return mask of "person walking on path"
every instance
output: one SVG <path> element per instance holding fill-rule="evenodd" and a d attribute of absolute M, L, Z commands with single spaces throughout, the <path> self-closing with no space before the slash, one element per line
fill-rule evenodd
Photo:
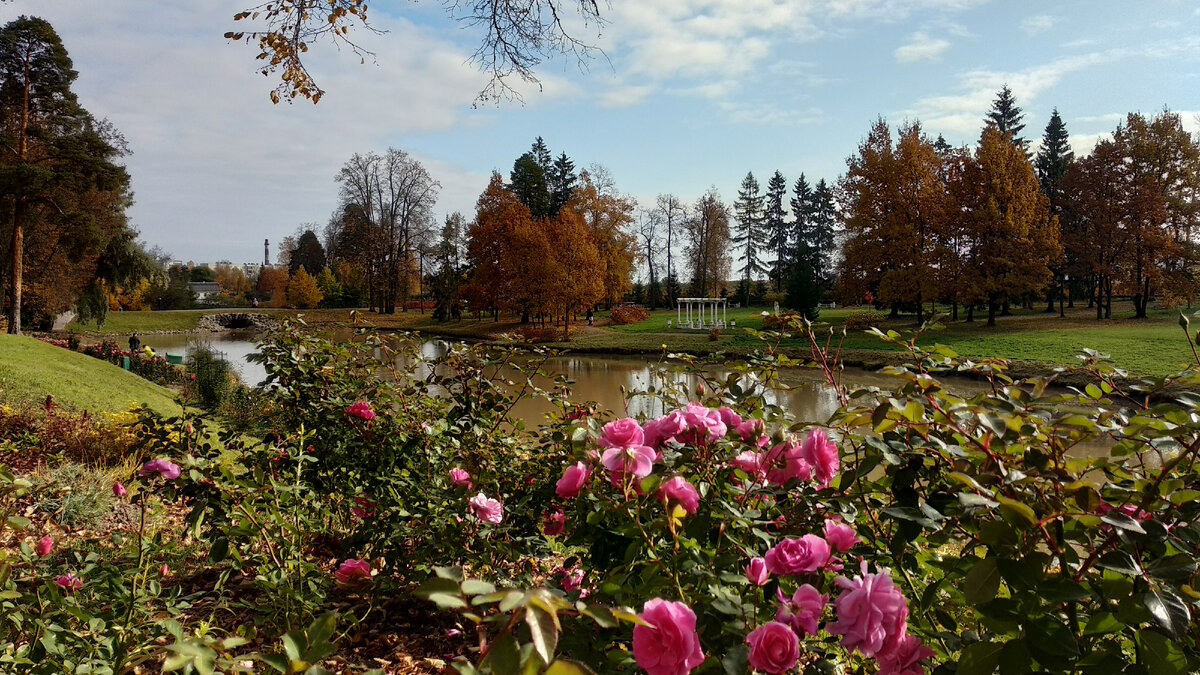
<path fill-rule="evenodd" d="M 136 353 L 140 349 L 141 345 L 140 339 L 135 332 L 130 336 L 128 342 L 130 354 Z"/>

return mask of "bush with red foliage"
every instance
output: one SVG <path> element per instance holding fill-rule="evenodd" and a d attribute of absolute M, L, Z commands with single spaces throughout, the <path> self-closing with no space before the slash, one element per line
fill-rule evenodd
<path fill-rule="evenodd" d="M 649 319 L 649 313 L 642 305 L 626 305 L 612 309 L 610 316 L 611 322 L 616 325 L 626 325 L 644 321 Z"/>

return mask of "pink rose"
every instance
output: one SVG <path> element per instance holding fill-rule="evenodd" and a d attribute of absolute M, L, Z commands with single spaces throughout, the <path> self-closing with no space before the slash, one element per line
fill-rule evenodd
<path fill-rule="evenodd" d="M 572 498 L 576 497 L 591 475 L 591 468 L 582 462 L 578 462 L 574 465 L 569 467 L 565 470 L 563 475 L 556 484 L 556 494 L 562 498 Z"/>
<path fill-rule="evenodd" d="M 161 565 L 159 572 L 161 577 L 166 578 L 171 577 L 171 571 L 169 565 L 165 563 Z"/>
<path fill-rule="evenodd" d="M 769 571 L 777 576 L 795 575 L 820 570 L 830 561 L 831 552 L 828 543 L 820 537 L 812 534 L 807 534 L 800 538 L 787 538 L 780 542 L 765 554 L 765 560 Z"/>
<path fill-rule="evenodd" d="M 646 477 L 651 473 L 656 454 L 653 449 L 647 446 L 632 446 L 620 448 L 611 448 L 604 451 L 601 456 L 601 464 L 609 470 L 615 480 L 617 476 L 623 477 L 627 474 L 631 474 L 638 479 Z"/>
<path fill-rule="evenodd" d="M 752 451 L 744 451 L 737 456 L 730 464 L 740 469 L 750 476 L 757 479 L 761 479 L 766 476 L 765 457 L 763 454 Z"/>
<path fill-rule="evenodd" d="M 790 599 L 781 592 L 777 591 L 779 602 L 775 621 L 790 624 L 793 629 L 799 636 L 816 634 L 819 622 L 829 597 L 821 593 L 811 585 L 806 584 L 801 586 L 795 591 Z"/>
<path fill-rule="evenodd" d="M 696 615 L 685 603 L 654 598 L 646 602 L 639 617 L 650 626 L 636 625 L 633 630 L 633 651 L 636 663 L 650 675 L 685 675 L 702 663 L 704 659 L 696 629 Z"/>
<path fill-rule="evenodd" d="M 336 583 L 340 586 L 346 587 L 356 585 L 371 578 L 371 566 L 367 561 L 354 559 L 348 559 L 343 562 L 333 574 Z"/>
<path fill-rule="evenodd" d="M 569 570 L 564 568 L 560 569 L 563 576 L 561 584 L 564 591 L 569 593 L 579 589 L 585 576 L 585 571 L 581 568 L 577 567 Z"/>
<path fill-rule="evenodd" d="M 115 481 L 112 487 L 112 491 L 115 498 L 121 498 L 127 494 L 127 490 L 120 481 Z"/>
<path fill-rule="evenodd" d="M 665 502 L 674 502 L 682 506 L 689 515 L 694 515 L 698 509 L 699 495 L 695 487 L 680 476 L 674 476 L 661 484 L 657 492 L 659 499 Z"/>
<path fill-rule="evenodd" d="M 683 433 L 688 427 L 682 411 L 675 411 L 646 423 L 643 427 L 645 437 L 644 444 L 658 449 L 665 442 L 675 440 L 676 436 Z"/>
<path fill-rule="evenodd" d="M 44 557 L 49 555 L 53 548 L 53 539 L 48 535 L 42 537 L 37 543 L 34 548 L 36 554 L 40 557 Z"/>
<path fill-rule="evenodd" d="M 146 462 L 140 469 L 138 473 L 139 477 L 148 477 L 157 474 L 168 480 L 173 480 L 179 478 L 181 471 L 179 466 L 165 459 L 157 459 Z"/>
<path fill-rule="evenodd" d="M 728 407 L 720 407 L 717 412 L 722 423 L 729 429 L 736 429 L 742 422 L 742 418 L 734 411 Z"/>
<path fill-rule="evenodd" d="M 469 503 L 475 516 L 481 520 L 493 524 L 498 524 L 502 522 L 503 518 L 503 506 L 498 500 L 487 498 L 482 492 L 470 499 Z"/>
<path fill-rule="evenodd" d="M 462 469 L 457 467 L 449 470 L 449 476 L 455 486 L 462 486 L 469 490 L 473 488 L 473 484 L 469 473 Z"/>
<path fill-rule="evenodd" d="M 810 480 L 812 473 L 812 468 L 809 462 L 803 457 L 800 445 L 790 440 L 775 446 L 765 453 L 764 464 L 770 468 L 767 474 L 767 479 L 769 483 L 782 486 L 792 479 Z"/>
<path fill-rule="evenodd" d="M 73 572 L 64 574 L 55 579 L 54 583 L 67 591 L 72 591 L 80 589 L 83 584 L 83 580 L 76 576 Z"/>
<path fill-rule="evenodd" d="M 644 445 L 644 431 L 634 418 L 625 418 L 605 424 L 602 429 L 602 433 L 598 440 L 600 446 L 607 448 L 625 448 Z"/>
<path fill-rule="evenodd" d="M 854 529 L 847 525 L 833 520 L 827 519 L 824 526 L 824 538 L 831 545 L 833 549 L 839 552 L 844 552 L 848 550 L 853 546 L 861 541 Z"/>
<path fill-rule="evenodd" d="M 930 657 L 935 656 L 935 652 L 922 644 L 918 637 L 911 635 L 906 635 L 897 642 L 895 649 L 877 656 L 877 661 L 880 668 L 879 675 L 924 675 L 924 669 L 919 662 Z"/>
<path fill-rule="evenodd" d="M 796 634 L 786 625 L 774 621 L 764 624 L 747 635 L 746 641 L 750 646 L 749 663 L 754 670 L 775 674 L 785 673 L 795 667 L 799 657 L 799 642 Z"/>
<path fill-rule="evenodd" d="M 888 653 L 895 650 L 906 633 L 907 603 L 901 592 L 894 585 L 886 569 L 876 574 L 867 574 L 867 565 L 864 560 L 861 564 L 862 575 L 852 579 L 842 576 L 835 579 L 835 584 L 844 590 L 835 601 L 836 622 L 825 627 L 831 634 L 842 635 L 841 645 L 848 649 L 856 649 L 865 656 L 873 657 L 880 653 Z"/>
<path fill-rule="evenodd" d="M 739 436 L 743 441 L 748 442 L 754 439 L 757 445 L 763 445 L 770 440 L 763 434 L 765 427 L 763 420 L 757 419 L 749 419 L 742 422 L 735 427 Z"/>
<path fill-rule="evenodd" d="M 544 531 L 547 536 L 556 536 L 562 533 L 565 528 L 566 516 L 561 510 L 557 510 L 546 514 L 543 521 Z"/>
<path fill-rule="evenodd" d="M 684 421 L 687 426 L 687 430 L 675 437 L 680 443 L 700 445 L 719 439 L 727 433 L 727 427 L 722 421 L 719 412 L 694 402 L 687 404 L 683 412 Z"/>
<path fill-rule="evenodd" d="M 827 487 L 838 471 L 839 465 L 839 458 L 837 446 L 829 440 L 825 432 L 820 428 L 812 430 L 806 438 L 801 449 L 801 455 L 807 463 L 814 467 L 817 481 L 823 487 Z"/>
<path fill-rule="evenodd" d="M 763 586 L 769 581 L 769 572 L 766 566 L 765 558 L 759 557 L 755 557 L 750 560 L 745 569 L 745 576 L 750 583 L 756 586 Z"/>
<path fill-rule="evenodd" d="M 350 416 L 359 418 L 368 421 L 373 419 L 376 415 L 369 402 L 360 401 L 354 403 L 347 407 L 345 412 Z"/>

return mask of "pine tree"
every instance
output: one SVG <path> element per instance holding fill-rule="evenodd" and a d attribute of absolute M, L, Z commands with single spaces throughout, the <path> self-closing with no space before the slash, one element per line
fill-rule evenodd
<path fill-rule="evenodd" d="M 933 145 L 935 150 L 939 156 L 944 159 L 950 155 L 953 151 L 953 147 L 948 143 L 942 134 L 939 134 Z"/>
<path fill-rule="evenodd" d="M 552 165 L 552 156 L 550 151 L 541 136 L 538 136 L 531 147 L 530 153 L 534 158 L 545 174 L 549 175 Z"/>
<path fill-rule="evenodd" d="M 791 245 L 790 258 L 794 261 L 800 253 L 800 247 L 806 244 L 810 237 L 809 230 L 811 226 L 813 209 L 813 192 L 803 172 L 794 185 L 793 189 L 794 195 L 790 201 L 791 210 L 793 217 L 790 241 Z"/>
<path fill-rule="evenodd" d="M 1005 84 L 1002 88 L 993 102 L 992 108 L 985 117 L 985 126 L 997 129 L 1002 133 L 1008 135 L 1013 143 L 1028 153 L 1028 141 L 1019 135 L 1025 126 L 1022 122 L 1023 114 L 1021 108 L 1016 105 L 1015 99 L 1009 86 Z"/>
<path fill-rule="evenodd" d="M 743 264 L 737 269 L 745 285 L 743 293 L 743 302 L 749 305 L 749 281 L 767 270 L 762 258 L 762 252 L 767 246 L 767 239 L 764 224 L 764 197 L 761 193 L 759 184 L 750 171 L 743 181 L 740 187 L 737 199 L 734 203 L 734 211 L 737 222 L 735 233 L 730 241 L 740 253 L 736 259 Z"/>
<path fill-rule="evenodd" d="M 787 192 L 787 184 L 783 175 L 777 170 L 769 180 L 766 196 L 765 225 L 768 246 L 774 256 L 771 266 L 771 275 L 775 282 L 775 291 L 782 290 L 790 257 L 791 234 L 784 207 L 784 198 Z"/>

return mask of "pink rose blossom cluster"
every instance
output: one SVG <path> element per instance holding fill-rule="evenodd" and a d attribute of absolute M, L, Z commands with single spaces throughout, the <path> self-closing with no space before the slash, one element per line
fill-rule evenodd
<path fill-rule="evenodd" d="M 921 675 L 925 672 L 919 662 L 935 654 L 916 637 L 907 634 L 908 603 L 886 570 L 871 574 L 863 561 L 859 577 L 837 576 L 832 584 L 842 591 L 833 602 L 836 620 L 825 625 L 829 633 L 842 636 L 843 647 L 876 659 L 880 675 Z M 794 668 L 799 658 L 801 637 L 816 635 L 830 597 L 811 584 L 800 584 L 790 596 L 777 589 L 778 604 L 774 621 L 758 627 L 745 639 L 750 648 L 749 663 L 756 670 L 769 673 L 784 673 Z M 831 552 L 844 552 L 860 541 L 851 526 L 827 519 L 824 538 L 810 534 L 781 541 L 761 558 L 752 558 L 746 567 L 746 579 L 755 586 L 764 586 L 772 575 L 783 577 L 817 575 L 823 580 L 825 572 L 841 570 L 841 563 Z"/>
<path fill-rule="evenodd" d="M 473 489 L 473 483 L 470 474 L 463 469 L 455 467 L 449 471 L 449 476 L 453 484 L 457 487 L 464 487 L 468 490 Z"/>
<path fill-rule="evenodd" d="M 837 447 L 822 429 L 813 429 L 801 444 L 788 439 L 764 451 L 747 450 L 739 454 L 731 463 L 756 479 L 765 481 L 770 484 L 782 486 L 794 478 L 806 481 L 815 479 L 821 487 L 828 487 L 839 469 L 840 461 Z M 758 447 L 764 447 L 768 442 L 765 436 L 758 436 L 755 442 Z M 738 433 L 746 441 L 756 437 Z"/>

